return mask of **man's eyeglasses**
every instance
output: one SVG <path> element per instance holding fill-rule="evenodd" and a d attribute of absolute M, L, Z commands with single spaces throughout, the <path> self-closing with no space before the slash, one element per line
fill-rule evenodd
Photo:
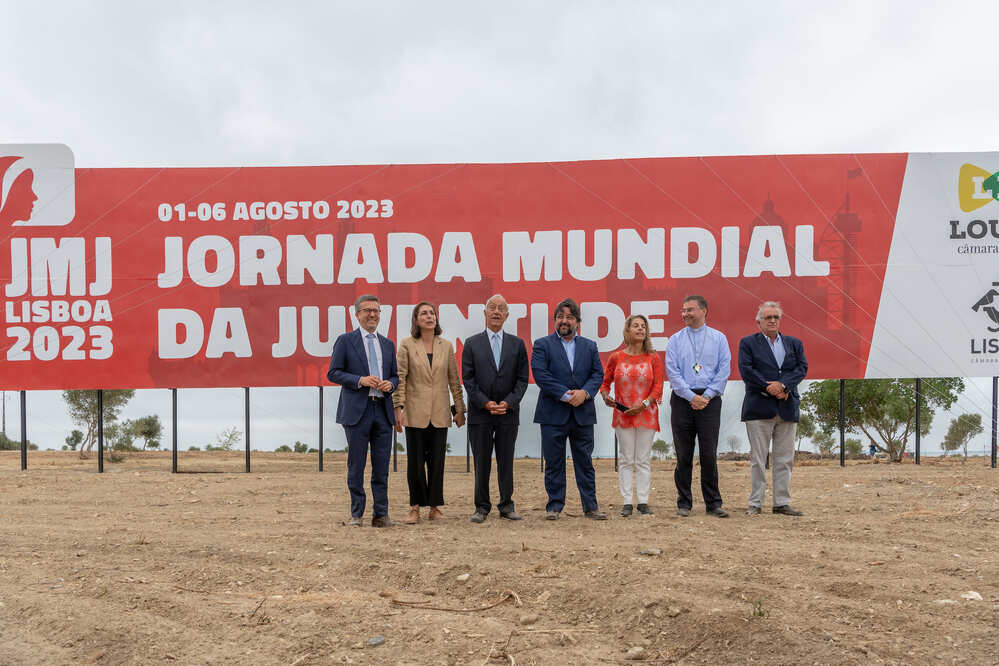
<path fill-rule="evenodd" d="M 358 311 L 359 313 L 374 314 L 379 314 L 381 309 L 377 308 L 363 308 Z"/>
<path fill-rule="evenodd" d="M 763 320 L 779 320 L 781 317 L 781 315 L 767 315 L 762 317 Z"/>

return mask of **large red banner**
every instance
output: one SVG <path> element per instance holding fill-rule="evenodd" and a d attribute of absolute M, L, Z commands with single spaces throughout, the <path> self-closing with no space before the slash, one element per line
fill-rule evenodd
<path fill-rule="evenodd" d="M 679 304 L 686 294 L 702 294 L 709 302 L 708 323 L 726 333 L 732 345 L 756 329 L 754 317 L 762 300 L 780 300 L 785 310 L 784 330 L 804 340 L 812 378 L 864 377 L 907 157 L 895 154 L 637 159 L 559 163 L 245 168 L 75 169 L 75 215 L 68 221 L 45 222 L 46 200 L 29 181 L 33 170 L 2 159 L 0 278 L 4 287 L 4 339 L 0 365 L 4 389 L 289 386 L 323 384 L 334 337 L 356 325 L 351 307 L 358 294 L 375 293 L 382 301 L 381 331 L 393 339 L 408 335 L 413 304 L 425 300 L 437 303 L 445 337 L 458 341 L 483 329 L 482 305 L 492 293 L 503 293 L 512 308 L 507 328 L 528 341 L 550 332 L 552 307 L 567 296 L 583 304 L 582 334 L 597 339 L 602 353 L 620 347 L 624 318 L 633 312 L 649 315 L 657 349 L 664 349 L 669 335 L 682 327 Z"/>

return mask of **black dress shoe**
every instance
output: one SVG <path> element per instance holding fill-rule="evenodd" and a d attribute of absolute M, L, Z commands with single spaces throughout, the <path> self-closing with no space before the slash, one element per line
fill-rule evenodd
<path fill-rule="evenodd" d="M 381 516 L 377 516 L 373 517 L 371 523 L 372 527 L 382 528 L 396 526 L 396 523 L 390 519 L 388 515 Z"/>
<path fill-rule="evenodd" d="M 651 515 L 654 513 L 647 504 L 641 503 L 643 504 L 638 504 L 636 508 L 639 514 L 646 515 Z"/>
<path fill-rule="evenodd" d="M 713 516 L 720 518 L 726 518 L 730 515 L 725 510 L 720 507 L 715 507 L 717 508 L 707 510 L 706 513 Z"/>
<path fill-rule="evenodd" d="M 593 510 L 584 512 L 584 516 L 589 519 L 594 520 L 607 520 L 606 514 L 598 510 Z"/>
<path fill-rule="evenodd" d="M 483 513 L 484 512 L 476 511 L 470 519 L 470 522 L 478 524 L 484 522 L 486 518 L 487 514 Z"/>
<path fill-rule="evenodd" d="M 681 507 L 677 509 L 676 515 L 680 517 L 690 517 L 690 509 L 685 507 Z"/>
<path fill-rule="evenodd" d="M 761 508 L 754 506 L 749 506 L 746 511 L 746 515 L 761 515 Z"/>
<path fill-rule="evenodd" d="M 547 511 L 545 519 L 551 521 L 555 521 L 559 520 L 560 512 L 552 511 Z"/>
<path fill-rule="evenodd" d="M 515 511 L 509 511 L 501 514 L 500 513 L 500 517 L 504 519 L 515 521 L 523 520 L 523 517 Z"/>
<path fill-rule="evenodd" d="M 621 507 L 620 515 L 624 517 L 628 517 L 632 515 L 633 511 L 633 506 L 630 504 L 626 504 Z"/>
<path fill-rule="evenodd" d="M 791 516 L 803 516 L 803 512 L 793 508 L 789 505 L 784 505 L 780 506 L 774 506 L 772 510 L 773 514 L 779 514 Z"/>

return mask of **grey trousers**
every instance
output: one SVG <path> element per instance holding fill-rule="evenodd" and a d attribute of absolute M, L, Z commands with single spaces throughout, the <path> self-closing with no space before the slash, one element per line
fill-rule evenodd
<path fill-rule="evenodd" d="M 750 420 L 745 422 L 750 445 L 751 475 L 751 491 L 748 505 L 754 507 L 762 508 L 767 485 L 765 469 L 767 456 L 772 440 L 773 450 L 771 458 L 773 506 L 784 506 L 790 503 L 790 481 L 794 457 L 794 446 L 797 423 L 785 421 L 777 416 L 771 419 Z"/>

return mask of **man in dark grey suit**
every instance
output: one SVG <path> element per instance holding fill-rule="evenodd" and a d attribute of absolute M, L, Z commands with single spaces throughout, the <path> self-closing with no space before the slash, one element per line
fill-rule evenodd
<path fill-rule="evenodd" d="M 800 403 L 798 384 L 806 377 L 808 365 L 801 340 L 779 332 L 783 312 L 778 302 L 768 301 L 761 305 L 756 318 L 761 332 L 742 338 L 739 345 L 738 364 L 745 387 L 742 415 L 750 442 L 751 470 L 751 490 L 747 515 L 760 515 L 766 488 L 765 463 L 772 441 L 773 513 L 800 517 L 803 513 L 790 505 L 790 480 L 794 457 L 794 443 Z"/>
<path fill-rule="evenodd" d="M 488 300 L 485 307 L 486 331 L 469 337 L 465 342 L 462 353 L 462 380 L 468 396 L 468 432 L 475 463 L 475 512 L 471 519 L 472 523 L 482 523 L 491 509 L 489 487 L 493 450 L 496 454 L 499 492 L 498 509 L 502 518 L 517 520 L 523 519 L 515 510 L 513 499 L 513 470 L 515 447 L 519 426 L 519 404 L 525 393 L 529 380 L 528 359 L 524 342 L 516 336 L 503 332 L 502 327 L 509 314 L 508 306 L 503 296 L 496 294 Z"/>

